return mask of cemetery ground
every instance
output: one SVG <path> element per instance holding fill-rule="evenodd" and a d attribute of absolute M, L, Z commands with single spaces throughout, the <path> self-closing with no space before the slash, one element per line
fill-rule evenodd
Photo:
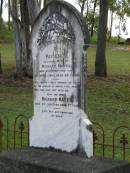
<path fill-rule="evenodd" d="M 94 45 L 88 49 L 88 83 L 87 81 L 88 89 L 87 88 L 88 96 L 88 116 L 90 117 L 91 121 L 96 122 L 100 124 L 104 127 L 106 139 L 108 144 L 112 144 L 112 134 L 115 128 L 119 126 L 125 125 L 130 127 L 130 51 L 127 50 L 127 46 L 123 48 L 116 45 L 112 45 L 108 44 L 107 47 L 107 54 L 108 74 L 108 78 L 102 78 L 94 77 L 94 61 L 96 49 Z M 19 80 L 13 78 L 13 74 L 15 67 L 14 48 L 13 44 L 1 44 L 0 49 L 2 56 L 2 61 L 3 75 L 0 76 L 0 117 L 4 116 L 8 117 L 9 121 L 9 128 L 12 128 L 16 116 L 21 114 L 27 116 L 29 119 L 33 114 L 33 107 L 32 84 L 32 80 L 27 78 Z M 112 157 L 112 149 L 108 147 L 105 151 L 105 155 Z M 119 131 L 119 136 L 117 136 L 117 142 L 119 144 L 121 135 L 125 132 L 129 134 L 128 130 L 126 131 Z M 130 162 L 130 150 L 127 153 L 127 158 Z M 121 159 L 120 152 L 117 151 L 117 158 Z M 102 141 L 101 134 L 98 135 Z"/>

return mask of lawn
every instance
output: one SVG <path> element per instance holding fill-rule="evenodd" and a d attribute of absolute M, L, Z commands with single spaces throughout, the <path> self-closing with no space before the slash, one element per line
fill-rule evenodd
<path fill-rule="evenodd" d="M 130 51 L 127 51 L 126 47 L 123 49 L 117 45 L 113 45 L 107 44 L 107 58 L 108 78 L 102 78 L 94 77 L 94 65 L 96 50 L 96 46 L 91 46 L 88 50 L 88 76 L 87 89 L 88 111 L 88 115 L 92 121 L 100 123 L 104 127 L 107 139 L 106 142 L 112 144 L 112 134 L 115 128 L 122 125 L 130 126 Z M 33 112 L 32 81 L 29 79 L 24 79 L 21 81 L 16 81 L 12 78 L 10 74 L 12 74 L 15 69 L 15 56 L 14 46 L 11 44 L 4 44 L 0 46 L 0 50 L 2 54 L 2 64 L 4 75 L 0 76 L 0 115 L 8 116 L 11 126 L 13 124 L 15 117 L 19 114 L 23 114 L 29 117 L 33 116 Z M 109 148 L 105 153 L 111 157 L 112 154 Z M 119 131 L 119 136 L 126 131 L 122 130 L 124 131 Z"/>
<path fill-rule="evenodd" d="M 4 73 L 5 73 L 9 72 L 10 74 L 10 70 L 11 71 L 15 69 L 15 51 L 14 44 L 0 44 L 0 51 L 2 58 L 2 65 Z"/>
<path fill-rule="evenodd" d="M 130 75 L 130 51 L 128 51 L 128 46 L 122 46 L 111 44 L 107 44 L 107 49 L 106 53 L 107 59 L 107 66 L 108 74 L 109 76 L 114 75 L 118 75 L 116 76 L 122 75 L 120 76 L 125 75 Z M 94 72 L 95 59 L 96 51 L 96 46 L 90 46 L 90 48 L 88 50 L 88 72 L 91 74 L 95 73 Z"/>

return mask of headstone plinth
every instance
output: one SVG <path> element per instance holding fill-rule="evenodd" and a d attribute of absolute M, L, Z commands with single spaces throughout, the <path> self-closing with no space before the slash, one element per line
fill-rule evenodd
<path fill-rule="evenodd" d="M 35 23 L 32 33 L 31 46 L 33 62 L 34 93 L 34 115 L 30 123 L 30 142 L 31 146 L 35 147 L 46 148 L 51 148 L 67 152 L 78 152 L 88 157 L 93 157 L 93 146 L 92 125 L 87 116 L 86 99 L 86 44 L 88 44 L 88 40 L 89 36 L 87 33 L 87 29 L 79 12 L 71 5 L 65 2 L 55 1 L 51 1 L 40 14 Z"/>
<path fill-rule="evenodd" d="M 76 156 L 78 155 L 73 155 L 65 153 L 56 152 L 48 150 L 29 148 L 31 149 L 25 149 L 12 152 L 2 153 L 0 155 L 0 173 L 129 173 L 130 171 L 130 165 L 128 162 L 124 161 L 114 161 L 110 159 L 109 159 L 94 157 L 90 159 L 85 159 L 87 158 Z"/>

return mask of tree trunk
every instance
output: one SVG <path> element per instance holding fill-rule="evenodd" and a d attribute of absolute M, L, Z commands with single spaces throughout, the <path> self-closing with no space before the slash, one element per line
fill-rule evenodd
<path fill-rule="evenodd" d="M 44 8 L 46 4 L 46 0 L 43 0 L 43 6 Z"/>
<path fill-rule="evenodd" d="M 40 10 L 39 5 L 37 0 L 27 0 L 27 3 L 29 15 L 29 20 L 32 27 L 34 23 L 34 22 L 36 18 L 40 12 Z"/>
<path fill-rule="evenodd" d="M 97 0 L 94 1 L 94 6 L 92 19 L 91 32 L 91 39 L 93 37 L 94 31 L 95 18 L 95 13 L 97 4 Z"/>
<path fill-rule="evenodd" d="M 96 76 L 105 77 L 107 76 L 107 72 L 106 57 L 106 40 L 107 28 L 108 12 L 108 0 L 100 0 L 100 13 L 99 24 L 98 39 L 97 50 L 96 54 L 95 69 L 95 74 Z"/>
<path fill-rule="evenodd" d="M 113 15 L 114 13 L 112 9 L 111 13 L 111 17 L 110 28 L 108 40 L 109 42 L 112 36 L 112 32 L 113 22 Z"/>
<path fill-rule="evenodd" d="M 120 39 L 121 37 L 120 38 L 121 34 L 121 20 L 122 18 L 120 16 L 119 24 L 119 28 L 118 39 L 118 43 L 120 43 Z"/>
<path fill-rule="evenodd" d="M 85 6 L 85 4 L 86 0 L 83 0 L 82 3 L 81 7 L 81 11 L 82 17 L 84 12 Z"/>
<path fill-rule="evenodd" d="M 25 42 L 26 46 L 25 45 L 26 49 L 25 52 L 26 50 L 27 59 L 25 59 L 25 71 L 28 71 L 28 64 L 30 60 L 30 52 L 29 48 L 30 36 L 30 31 L 29 26 L 30 28 L 29 23 L 29 16 L 27 4 L 27 0 L 20 0 L 20 5 L 21 17 L 21 21 L 25 35 L 26 43 Z"/>
<path fill-rule="evenodd" d="M 87 17 L 89 13 L 89 4 L 88 0 L 87 1 L 87 5 L 86 3 L 87 7 Z"/>
<path fill-rule="evenodd" d="M 10 26 L 10 19 L 11 17 L 9 4 L 10 2 L 9 1 L 11 0 L 8 0 L 8 29 L 10 30 L 11 29 Z"/>
<path fill-rule="evenodd" d="M 22 74 L 22 64 L 20 52 L 21 52 L 20 49 L 20 40 L 19 42 L 20 38 L 19 25 L 18 27 L 17 23 L 12 16 L 13 20 L 14 33 L 15 35 L 14 34 L 15 38 L 15 44 L 16 58 L 16 73 L 21 76 Z M 17 18 L 18 16 L 17 8 L 17 4 L 16 0 L 12 0 L 11 3 L 13 15 Z"/>
<path fill-rule="evenodd" d="M 39 8 L 41 9 L 42 4 L 42 0 L 39 0 L 38 5 L 39 3 Z"/>
<path fill-rule="evenodd" d="M 28 58 L 27 62 L 26 75 L 29 75 L 27 76 L 32 77 L 33 70 L 32 63 L 33 65 L 32 60 L 32 58 L 30 52 L 31 52 L 29 46 L 29 40 L 28 42 L 30 35 L 29 33 L 28 35 L 28 23 L 29 25 L 30 30 L 31 30 L 35 20 L 39 14 L 40 13 L 40 9 L 38 0 L 26 0 L 27 4 L 27 7 L 28 11 L 27 9 L 29 16 L 28 14 L 29 18 L 25 23 L 27 24 L 27 28 L 26 29 L 25 34 L 27 38 L 26 39 L 26 44 L 28 45 L 27 50 L 28 48 L 27 55 Z M 27 15 L 26 13 L 25 17 L 26 19 L 26 15 Z M 28 22 L 29 20 L 29 24 Z"/>
<path fill-rule="evenodd" d="M 3 0 L 1 0 L 0 7 L 0 17 L 2 17 L 3 9 Z"/>
<path fill-rule="evenodd" d="M 12 0 L 11 3 L 10 10 L 13 21 L 14 31 L 15 37 L 15 41 L 16 57 L 16 74 L 18 77 L 22 77 L 24 75 L 25 69 L 25 62 L 27 58 L 26 49 L 26 42 L 25 35 L 23 27 L 20 22 L 18 18 L 17 5 L 17 0 Z M 11 7 L 12 5 L 12 9 Z M 10 3 L 9 4 L 10 6 Z"/>

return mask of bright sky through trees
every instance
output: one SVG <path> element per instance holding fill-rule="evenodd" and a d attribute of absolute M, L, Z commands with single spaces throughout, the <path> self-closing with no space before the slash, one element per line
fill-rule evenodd
<path fill-rule="evenodd" d="M 123 33 L 122 31 L 121 35 L 123 38 L 127 38 L 130 37 L 130 28 L 129 30 L 130 26 L 130 18 L 127 18 L 126 24 L 127 30 L 127 32 Z M 118 26 L 119 21 L 115 16 L 115 19 L 113 25 L 113 29 L 112 34 L 113 36 L 117 36 L 118 34 L 118 29 L 115 29 L 116 26 Z M 6 22 L 8 19 L 8 12 L 7 8 L 8 8 L 4 3 L 4 6 L 3 17 Z M 76 0 L 64 0 L 72 4 L 78 9 L 80 9 L 77 3 L 76 4 Z M 7 2 L 7 0 L 4 1 Z"/>

